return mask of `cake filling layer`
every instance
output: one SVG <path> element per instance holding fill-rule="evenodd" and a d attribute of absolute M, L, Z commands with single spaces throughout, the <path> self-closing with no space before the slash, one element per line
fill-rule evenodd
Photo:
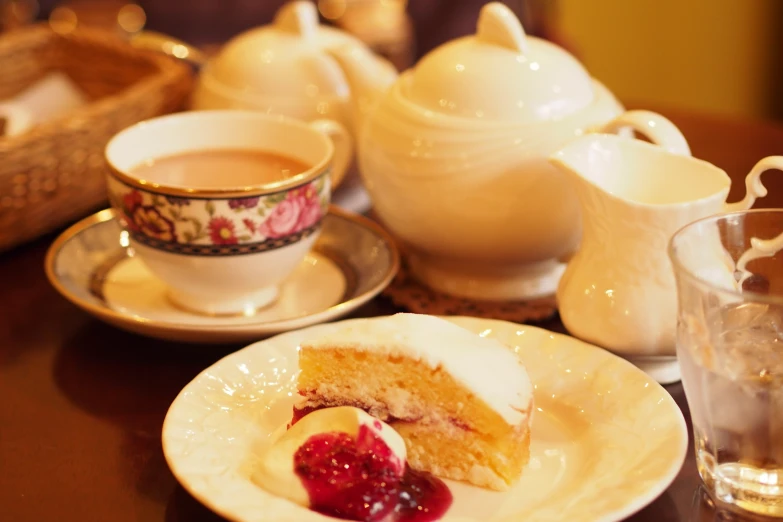
<path fill-rule="evenodd" d="M 330 404 L 319 401 L 308 401 L 293 408 L 293 414 L 289 427 L 294 425 L 302 418 L 313 412 L 327 408 L 347 406 L 357 408 L 362 410 L 376 418 L 390 424 L 395 423 L 406 423 L 420 422 L 424 417 L 420 416 L 396 417 L 389 414 L 388 408 L 371 408 L 358 401 L 343 401 L 337 400 Z M 473 431 L 472 427 L 464 421 L 456 418 L 449 417 L 445 419 L 434 419 L 436 424 L 446 422 L 454 427 L 464 431 Z"/>

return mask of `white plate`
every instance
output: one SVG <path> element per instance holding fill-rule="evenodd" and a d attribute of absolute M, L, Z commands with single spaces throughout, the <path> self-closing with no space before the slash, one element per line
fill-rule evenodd
<path fill-rule="evenodd" d="M 670 395 L 649 377 L 629 363 L 601 349 L 566 336 L 531 327 L 501 321 L 456 317 L 448 319 L 474 332 L 495 337 L 514 349 L 524 362 L 535 387 L 531 458 L 520 482 L 509 492 L 499 493 L 449 481 L 455 502 L 443 520 L 467 522 L 588 522 L 621 520 L 650 503 L 667 488 L 679 471 L 686 453 L 688 437 L 683 416 Z M 176 478 L 193 496 L 222 516 L 240 522 L 301 522 L 334 520 L 272 495 L 254 485 L 249 478 L 259 455 L 268 444 L 272 434 L 290 420 L 298 371 L 297 346 L 303 338 L 313 336 L 335 325 L 322 325 L 270 338 L 223 358 L 188 384 L 174 401 L 165 419 L 162 438 L 165 457 Z"/>
<path fill-rule="evenodd" d="M 390 236 L 372 221 L 332 206 L 324 220 L 322 230 L 314 248 L 282 286 L 279 298 L 274 304 L 250 316 L 212 317 L 188 312 L 176 307 L 167 299 L 164 284 L 153 276 L 122 238 L 123 231 L 109 208 L 79 222 L 64 232 L 52 245 L 46 258 L 46 273 L 54 287 L 65 297 L 88 312 L 115 326 L 144 335 L 178 341 L 206 343 L 249 342 L 271 335 L 335 319 L 357 308 L 378 294 L 393 278 L 399 266 L 399 254 Z"/>

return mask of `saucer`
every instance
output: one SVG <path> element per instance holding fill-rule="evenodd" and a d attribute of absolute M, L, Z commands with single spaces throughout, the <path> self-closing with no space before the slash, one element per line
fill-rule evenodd
<path fill-rule="evenodd" d="M 671 484 L 682 466 L 688 446 L 688 433 L 682 413 L 668 392 L 632 364 L 596 346 L 535 327 L 495 320 L 460 317 L 445 318 L 477 334 L 496 338 L 514 350 L 525 365 L 534 387 L 535 412 L 532 418 L 530 460 L 519 481 L 508 492 L 495 492 L 448 480 L 454 501 L 443 522 L 609 522 L 622 520 L 652 502 Z M 266 492 L 250 480 L 261 454 L 290 419 L 297 391 L 298 347 L 302 340 L 324 334 L 337 325 L 327 324 L 287 333 L 253 344 L 224 358 L 201 373 L 180 392 L 167 413 L 162 432 L 163 451 L 168 464 L 178 481 L 199 501 L 228 520 L 239 522 L 325 522 L 333 520 Z"/>
<path fill-rule="evenodd" d="M 112 209 L 104 210 L 77 223 L 64 232 L 51 246 L 46 259 L 46 273 L 53 286 L 66 298 L 89 313 L 117 327 L 147 336 L 186 342 L 209 343 L 249 342 L 267 336 L 335 319 L 357 308 L 378 294 L 393 278 L 399 268 L 399 255 L 393 241 L 381 227 L 367 219 L 332 206 L 323 223 L 322 231 L 313 249 L 281 287 L 279 297 L 273 304 L 250 315 L 208 316 L 192 313 L 177 307 L 167 298 L 165 285 L 153 275 L 128 245 L 127 233 L 123 231 Z"/>

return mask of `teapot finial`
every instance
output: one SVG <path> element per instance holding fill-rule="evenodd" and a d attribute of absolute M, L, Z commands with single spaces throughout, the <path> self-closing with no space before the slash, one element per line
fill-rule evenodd
<path fill-rule="evenodd" d="M 523 54 L 527 54 L 527 41 L 524 29 L 520 21 L 510 8 L 499 2 L 492 2 L 487 4 L 481 9 L 478 21 L 476 34 L 479 39 L 485 42 L 501 46 Z"/>
<path fill-rule="evenodd" d="M 297 34 L 303 37 L 310 37 L 316 35 L 319 24 L 318 13 L 315 4 L 307 0 L 296 0 L 288 3 L 282 6 L 277 12 L 274 19 L 274 25 L 281 30 Z"/>

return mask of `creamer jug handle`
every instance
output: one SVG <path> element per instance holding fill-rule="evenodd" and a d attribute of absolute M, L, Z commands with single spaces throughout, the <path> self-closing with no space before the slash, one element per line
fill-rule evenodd
<path fill-rule="evenodd" d="M 603 133 L 620 134 L 625 130 L 629 128 L 643 135 L 651 141 L 671 153 L 686 156 L 692 156 L 688 143 L 680 130 L 669 120 L 663 116 L 652 111 L 638 110 L 632 110 L 624 113 L 597 129 L 596 132 Z"/>
<path fill-rule="evenodd" d="M 774 169 L 783 171 L 783 156 L 769 156 L 758 161 L 745 178 L 746 193 L 743 199 L 734 203 L 726 203 L 723 211 L 730 212 L 747 210 L 752 207 L 757 199 L 765 197 L 768 192 L 761 181 L 761 175 L 768 170 Z"/>

